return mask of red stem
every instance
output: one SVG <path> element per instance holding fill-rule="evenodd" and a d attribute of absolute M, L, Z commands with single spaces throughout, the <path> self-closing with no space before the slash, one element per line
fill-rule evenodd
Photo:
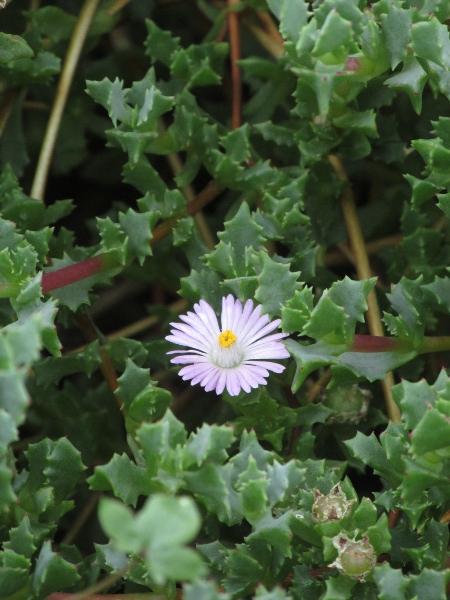
<path fill-rule="evenodd" d="M 110 265 L 111 261 L 107 260 L 107 255 L 101 254 L 81 262 L 49 272 L 43 274 L 42 279 L 42 292 L 44 294 L 79 281 L 99 273 L 106 269 L 117 265 Z"/>
<path fill-rule="evenodd" d="M 231 73 L 232 111 L 232 118 L 231 129 L 233 130 L 241 126 L 242 86 L 240 69 L 237 63 L 241 57 L 240 28 L 238 12 L 230 11 L 227 16 L 230 43 L 231 65 Z M 228 0 L 228 6 L 232 7 L 237 4 L 237 0 Z"/>
<path fill-rule="evenodd" d="M 155 600 L 161 600 L 161 596 L 158 596 L 149 592 L 150 593 L 112 594 L 92 594 L 85 596 L 85 600 L 151 600 L 152 598 Z M 49 595 L 45 600 L 70 600 L 79 596 L 79 593 L 60 593 L 56 592 Z"/>
<path fill-rule="evenodd" d="M 378 336 L 364 335 L 355 335 L 353 343 L 349 350 L 351 352 L 366 352 L 370 353 L 394 351 L 405 350 L 404 344 L 397 338 L 382 337 Z"/>
<path fill-rule="evenodd" d="M 115 260 L 111 255 L 105 254 L 101 254 L 84 261 L 50 272 L 44 273 L 42 277 L 42 289 L 44 294 L 79 281 L 108 269 L 119 267 L 120 263 Z M 208 183 L 204 189 L 200 192 L 186 205 L 186 209 L 184 213 L 163 222 L 156 226 L 152 232 L 153 236 L 150 241 L 150 245 L 154 245 L 171 233 L 179 218 L 187 214 L 193 216 L 218 196 L 224 188 L 220 183 L 213 180 Z M 1 290 L 5 291 L 6 285 L 0 286 Z M 11 295 L 15 294 L 13 289 Z"/>

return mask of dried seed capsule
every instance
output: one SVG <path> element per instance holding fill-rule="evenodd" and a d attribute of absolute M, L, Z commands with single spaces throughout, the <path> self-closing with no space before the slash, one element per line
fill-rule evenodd
<path fill-rule="evenodd" d="M 365 577 L 374 567 L 376 563 L 376 557 L 375 552 L 366 535 L 359 540 L 350 539 L 345 533 L 341 533 L 333 538 L 333 544 L 338 551 L 338 558 L 328 566 L 332 567 L 336 567 L 340 572 L 360 581 L 365 581 Z"/>
<path fill-rule="evenodd" d="M 312 517 L 320 523 L 336 520 L 340 520 L 348 514 L 352 505 L 357 500 L 347 500 L 346 496 L 342 491 L 339 484 L 332 489 L 328 495 L 324 495 L 318 490 L 314 488 L 314 502 L 312 508 Z"/>

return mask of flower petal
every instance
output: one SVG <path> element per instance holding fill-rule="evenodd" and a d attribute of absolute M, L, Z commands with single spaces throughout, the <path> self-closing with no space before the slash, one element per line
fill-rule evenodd
<path fill-rule="evenodd" d="M 285 370 L 285 366 L 280 364 L 267 361 L 256 361 L 250 360 L 245 362 L 246 365 L 261 366 L 265 367 L 268 370 L 276 373 L 280 373 L 284 371 Z"/>

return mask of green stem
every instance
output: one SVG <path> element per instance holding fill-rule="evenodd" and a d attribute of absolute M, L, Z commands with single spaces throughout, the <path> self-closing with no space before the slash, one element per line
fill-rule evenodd
<path fill-rule="evenodd" d="M 420 354 L 435 352 L 450 351 L 450 336 L 434 336 L 432 337 L 424 337 L 424 338 L 417 352 Z"/>

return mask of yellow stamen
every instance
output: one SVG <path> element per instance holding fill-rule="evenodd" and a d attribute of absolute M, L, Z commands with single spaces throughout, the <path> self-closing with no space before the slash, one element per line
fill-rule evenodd
<path fill-rule="evenodd" d="M 230 330 L 226 330 L 220 334 L 218 340 L 220 345 L 224 348 L 229 348 L 237 339 L 236 335 Z"/>

